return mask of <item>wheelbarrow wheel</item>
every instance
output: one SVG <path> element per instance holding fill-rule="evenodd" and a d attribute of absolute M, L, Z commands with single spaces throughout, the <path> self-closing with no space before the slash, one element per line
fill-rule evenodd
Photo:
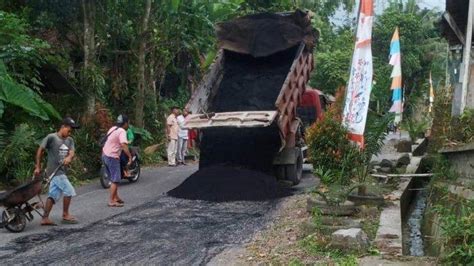
<path fill-rule="evenodd" d="M 21 209 L 17 208 L 12 208 L 7 210 L 3 211 L 2 216 L 2 222 L 5 226 L 5 228 L 11 232 L 15 232 L 16 233 L 21 232 L 25 229 L 27 221 L 27 218 Z M 12 218 L 10 222 L 8 217 Z M 7 213 L 8 210 L 8 215 Z"/>

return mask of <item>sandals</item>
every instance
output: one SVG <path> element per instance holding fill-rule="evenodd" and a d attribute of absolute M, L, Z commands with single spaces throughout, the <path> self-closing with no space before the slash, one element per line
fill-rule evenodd
<path fill-rule="evenodd" d="M 63 217 L 62 222 L 64 224 L 77 224 L 78 222 L 78 220 L 74 219 L 64 219 Z"/>
<path fill-rule="evenodd" d="M 57 224 L 53 222 L 49 222 L 51 223 L 41 223 L 41 226 L 57 226 Z"/>
<path fill-rule="evenodd" d="M 124 207 L 124 204 L 119 202 L 116 202 L 112 203 L 108 203 L 108 207 Z"/>

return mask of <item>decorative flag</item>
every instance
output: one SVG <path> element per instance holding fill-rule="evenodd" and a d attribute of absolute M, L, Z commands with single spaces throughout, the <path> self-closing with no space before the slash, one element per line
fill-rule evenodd
<path fill-rule="evenodd" d="M 373 0 L 361 0 L 360 5 L 360 10 L 357 29 L 355 47 L 353 55 L 349 80 L 346 95 L 343 116 L 343 124 L 349 129 L 349 138 L 353 141 L 358 143 L 362 149 L 364 146 L 364 134 L 370 95 L 372 87 L 373 66 L 372 61 L 371 41 L 373 20 Z"/>
<path fill-rule="evenodd" d="M 430 76 L 429 81 L 430 85 L 429 94 L 429 110 L 427 110 L 431 113 L 432 112 L 432 108 L 434 101 L 434 91 L 432 81 L 431 70 L 430 72 Z"/>
<path fill-rule="evenodd" d="M 392 82 L 391 86 L 392 94 L 392 100 L 393 104 L 389 111 L 395 113 L 395 117 L 394 122 L 395 124 L 399 124 L 402 118 L 403 106 L 402 84 L 401 61 L 400 45 L 399 36 L 399 31 L 397 26 L 392 38 L 390 48 L 390 59 L 389 64 L 393 66 L 393 69 L 391 74 Z"/>

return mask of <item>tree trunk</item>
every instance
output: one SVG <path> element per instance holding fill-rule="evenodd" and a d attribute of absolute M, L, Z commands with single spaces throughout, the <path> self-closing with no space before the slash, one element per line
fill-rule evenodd
<path fill-rule="evenodd" d="M 137 76 L 138 84 L 138 89 L 136 101 L 135 114 L 135 123 L 137 127 L 144 127 L 144 111 L 146 88 L 146 79 L 145 75 L 146 55 L 145 57 L 147 38 L 147 33 L 150 14 L 151 8 L 151 0 L 146 0 L 146 3 L 144 15 L 142 19 L 142 23 L 140 33 L 140 41 L 138 49 L 138 78 Z"/>
<path fill-rule="evenodd" d="M 96 11 L 95 0 L 82 0 L 83 17 L 84 37 L 84 56 L 83 77 L 82 84 L 83 88 L 86 88 L 87 102 L 87 114 L 92 116 L 95 112 L 95 96 L 96 94 L 94 90 L 95 88 L 89 84 L 89 80 L 88 78 L 93 70 L 95 63 L 95 37 L 94 39 L 95 31 L 95 15 Z"/>

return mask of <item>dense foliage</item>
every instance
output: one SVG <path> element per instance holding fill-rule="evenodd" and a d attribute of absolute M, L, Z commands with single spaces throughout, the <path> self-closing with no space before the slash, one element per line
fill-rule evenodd
<path fill-rule="evenodd" d="M 370 108 L 378 113 L 386 113 L 391 106 L 390 77 L 392 67 L 388 64 L 390 43 L 394 30 L 398 26 L 400 30 L 400 36 L 402 59 L 402 77 L 405 90 L 408 109 L 421 98 L 426 99 L 428 91 L 429 74 L 431 70 L 435 86 L 445 82 L 445 67 L 447 58 L 446 43 L 441 37 L 438 31 L 438 21 L 441 15 L 435 10 L 421 10 L 416 6 L 415 1 L 409 1 L 405 4 L 401 4 L 397 1 L 392 1 L 383 13 L 375 17 L 375 22 L 373 27 L 372 46 L 374 65 L 374 83 Z M 347 84 L 354 43 L 354 33 L 355 21 L 348 21 L 337 27 L 326 20 L 315 20 L 314 25 L 321 31 L 320 43 L 316 52 L 316 70 L 313 74 L 310 85 L 329 93 L 334 93 L 337 88 Z"/>
<path fill-rule="evenodd" d="M 474 110 L 470 109 L 466 109 L 460 117 L 452 117 L 451 113 L 452 107 L 452 87 L 446 87 L 438 90 L 433 107 L 433 121 L 431 125 L 431 133 L 429 145 L 429 151 L 435 153 L 444 146 L 451 146 L 474 141 Z"/>
<path fill-rule="evenodd" d="M 164 119 L 171 105 L 183 106 L 215 56 L 217 48 L 214 33 L 215 23 L 245 14 L 268 11 L 277 12 L 299 8 L 311 10 L 314 14 L 313 24 L 321 32 L 316 52 L 316 67 L 311 84 L 330 93 L 346 82 L 353 44 L 353 25 L 350 20 L 337 27 L 331 23 L 331 18 L 341 6 L 348 13 L 353 11 L 355 1 L 349 0 L 328 1 L 324 0 L 254 0 L 190 1 L 174 0 L 158 1 L 72 0 L 18 1 L 8 0 L 0 2 L 0 112 L 3 116 L 0 126 L 0 143 L 2 147 L 13 143 L 13 133 L 23 122 L 30 126 L 21 129 L 28 132 L 37 143 L 45 134 L 56 129 L 58 117 L 70 114 L 84 125 L 74 136 L 78 144 L 78 157 L 73 175 L 83 176 L 85 172 L 94 171 L 98 164 L 97 138 L 113 123 L 114 117 L 120 113 L 128 113 L 133 124 L 148 137 L 141 145 L 164 144 Z M 419 47 L 429 47 L 437 36 L 432 23 L 433 14 L 413 8 L 409 9 L 394 5 L 379 17 L 374 29 L 374 50 L 377 69 L 388 69 L 386 59 L 388 41 L 398 18 L 400 22 L 402 38 L 402 47 L 409 63 L 415 62 L 423 71 L 403 67 L 405 79 L 419 81 L 422 87 L 426 80 L 422 78 L 436 59 L 436 55 L 423 56 L 426 49 L 409 45 L 410 38 L 414 37 L 426 40 L 426 44 Z M 45 80 L 43 69 L 46 65 L 54 67 L 78 92 L 53 88 Z M 388 75 L 376 73 L 375 99 L 387 104 L 389 95 L 387 85 Z M 27 143 L 21 143 L 31 156 L 23 158 L 25 162 L 33 161 L 33 152 Z M 0 169 L 4 177 L 11 179 L 17 176 L 13 170 Z M 317 130 L 330 130 L 337 124 L 333 121 L 326 120 L 327 125 Z M 332 151 L 337 156 L 338 147 L 334 146 Z M 345 135 L 341 127 L 338 136 Z M 3 157 L 4 162 L 14 158 Z M 413 20 L 417 20 L 416 25 L 410 26 Z M 154 154 L 153 160 L 161 156 Z"/>
<path fill-rule="evenodd" d="M 435 222 L 427 226 L 431 233 L 439 230 L 439 236 L 435 236 L 435 240 L 432 244 L 431 248 L 436 252 L 440 252 L 440 256 L 444 264 L 457 265 L 471 265 L 474 261 L 474 201 L 465 199 L 449 192 L 444 181 L 445 177 L 438 176 L 432 183 L 430 194 L 430 202 L 431 204 L 427 210 L 427 216 L 429 220 L 424 223 L 428 224 L 437 217 Z"/>
<path fill-rule="evenodd" d="M 190 1 L 173 0 L 161 1 L 149 0 L 145 1 L 85 0 L 63 1 L 57 0 L 35 1 L 6 1 L 0 2 L 0 115 L 2 119 L 0 126 L 1 167 L 2 181 L 22 178 L 30 167 L 37 144 L 46 134 L 57 129 L 57 124 L 61 116 L 69 115 L 80 121 L 83 127 L 74 133 L 78 150 L 71 174 L 76 177 L 93 177 L 99 162 L 100 149 L 96 145 L 97 139 L 113 122 L 115 116 L 120 113 L 128 113 L 137 129 L 145 137 L 142 146 L 153 143 L 164 144 L 164 119 L 171 105 L 183 106 L 217 53 L 213 24 L 237 16 L 257 12 L 291 10 L 298 7 L 319 10 L 318 17 L 327 19 L 341 4 L 349 8 L 353 1 L 257 0 Z M 45 74 L 45 66 L 52 67 L 67 80 L 68 85 L 52 83 Z M 16 136 L 20 133 L 25 136 L 24 142 L 18 142 Z M 161 157 L 155 154 L 145 161 Z M 16 152 L 23 155 L 15 159 Z M 25 169 L 17 169 L 21 164 Z"/>

